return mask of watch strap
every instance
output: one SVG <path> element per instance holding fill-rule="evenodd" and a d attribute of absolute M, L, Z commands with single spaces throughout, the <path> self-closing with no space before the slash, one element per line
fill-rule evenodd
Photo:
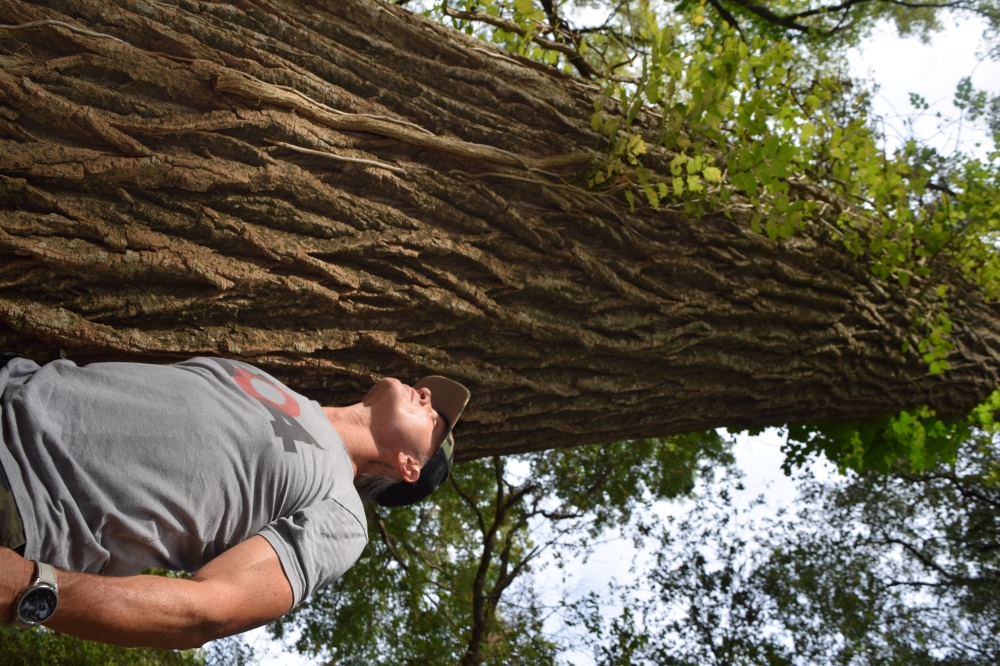
<path fill-rule="evenodd" d="M 58 591 L 56 570 L 52 565 L 42 562 L 36 561 L 36 577 L 33 583 L 36 585 L 40 583 L 48 585 Z"/>

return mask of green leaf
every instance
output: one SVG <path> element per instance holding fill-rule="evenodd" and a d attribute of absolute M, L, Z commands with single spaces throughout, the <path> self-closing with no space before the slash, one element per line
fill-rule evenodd
<path fill-rule="evenodd" d="M 687 155 L 683 153 L 679 153 L 671 160 L 670 165 L 671 174 L 675 176 L 681 175 L 682 169 L 684 164 L 688 159 Z"/>
<path fill-rule="evenodd" d="M 773 242 L 778 239 L 780 235 L 781 230 L 780 226 L 776 220 L 772 219 L 768 219 L 765 226 L 767 235 Z"/>
<path fill-rule="evenodd" d="M 629 137 L 628 152 L 637 156 L 646 153 L 647 149 L 646 144 L 640 135 L 634 134 Z"/>
<path fill-rule="evenodd" d="M 597 132 L 601 131 L 604 123 L 603 114 L 601 110 L 596 110 L 591 118 L 591 126 L 594 131 Z"/>
<path fill-rule="evenodd" d="M 655 210 L 659 210 L 659 197 L 654 189 L 650 185 L 645 185 L 643 188 L 644 193 L 646 194 L 647 200 L 650 206 Z"/>
<path fill-rule="evenodd" d="M 629 205 L 630 212 L 635 212 L 635 199 L 634 195 L 630 189 L 626 189 L 624 193 L 625 198 Z"/>
<path fill-rule="evenodd" d="M 807 122 L 803 123 L 800 129 L 799 139 L 802 144 L 807 143 L 815 133 L 816 128 L 813 122 Z"/>

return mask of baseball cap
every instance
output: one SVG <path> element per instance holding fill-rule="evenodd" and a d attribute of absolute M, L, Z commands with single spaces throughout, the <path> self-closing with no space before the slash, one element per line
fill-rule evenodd
<path fill-rule="evenodd" d="M 427 497 L 449 477 L 453 461 L 455 444 L 452 431 L 470 399 L 471 393 L 466 387 L 459 383 L 441 376 L 427 376 L 413 385 L 415 389 L 429 388 L 431 395 L 431 403 L 433 408 L 447 420 L 447 431 L 437 451 L 422 468 L 418 480 L 413 483 L 401 481 L 386 488 L 374 499 L 379 505 L 389 507 L 403 506 L 417 503 Z"/>

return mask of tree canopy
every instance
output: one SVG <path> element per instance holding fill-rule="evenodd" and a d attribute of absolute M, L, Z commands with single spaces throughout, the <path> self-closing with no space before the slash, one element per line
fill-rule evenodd
<path fill-rule="evenodd" d="M 316 593 L 309 602 L 278 621 L 275 630 L 280 637 L 290 627 L 301 629 L 296 648 L 341 663 L 469 664 L 554 663 L 561 645 L 545 636 L 541 624 L 553 610 L 538 602 L 530 572 L 544 559 L 568 559 L 590 550 L 593 541 L 609 528 L 628 522 L 632 514 L 658 501 L 691 494 L 698 474 L 730 459 L 726 441 L 713 433 L 555 450 L 510 460 L 498 457 L 458 465 L 448 483 L 435 492 L 432 502 L 389 510 L 372 508 L 369 527 L 372 540 L 358 564 L 342 580 Z"/>
<path fill-rule="evenodd" d="M 998 579 L 997 482 L 997 458 L 995 437 L 981 433 L 965 443 L 961 462 L 918 474 L 865 473 L 827 481 L 805 480 L 799 516 L 751 519 L 752 507 L 737 507 L 731 500 L 732 479 L 720 479 L 681 520 L 663 527 L 654 565 L 637 575 L 644 585 L 620 586 L 627 612 L 608 618 L 607 601 L 588 597 L 576 605 L 600 664 L 992 664 L 1000 657 L 1000 613 L 995 594 Z"/>

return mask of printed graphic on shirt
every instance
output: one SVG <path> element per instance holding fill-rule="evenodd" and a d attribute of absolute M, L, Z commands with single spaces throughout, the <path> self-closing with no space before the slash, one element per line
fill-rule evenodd
<path fill-rule="evenodd" d="M 230 374 L 238 386 L 267 409 L 272 418 L 271 423 L 275 436 L 281 439 L 286 452 L 297 452 L 295 445 L 296 441 L 322 448 L 307 430 L 296 420 L 302 412 L 297 400 L 280 386 L 272 382 L 250 369 L 240 367 L 223 359 L 212 359 Z"/>

